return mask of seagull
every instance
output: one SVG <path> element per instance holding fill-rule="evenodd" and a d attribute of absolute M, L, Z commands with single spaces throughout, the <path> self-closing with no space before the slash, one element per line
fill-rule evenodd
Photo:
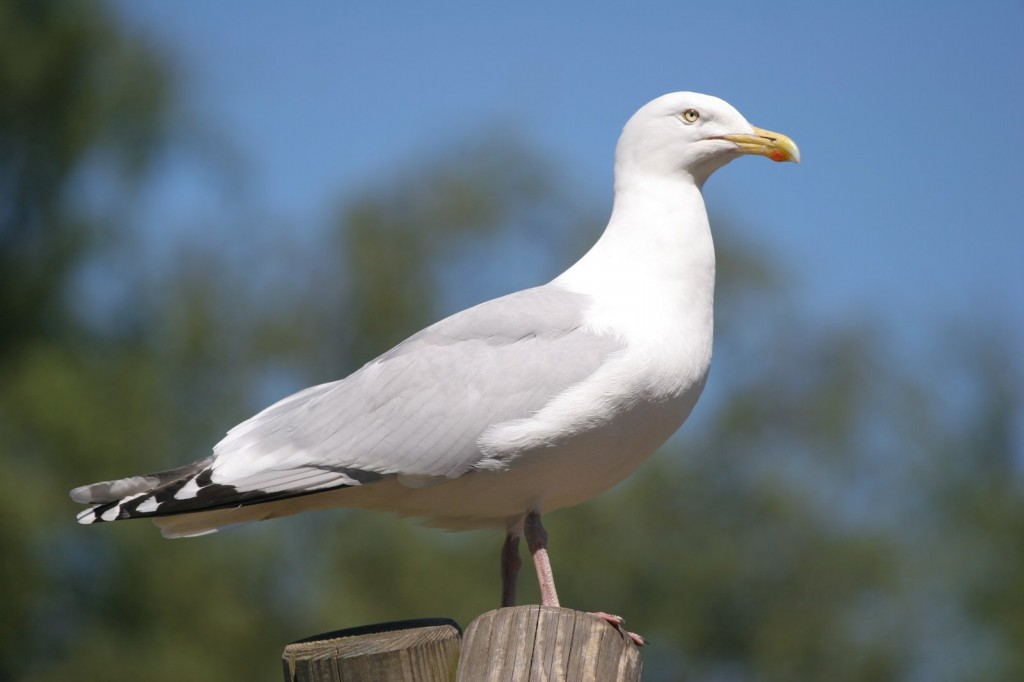
<path fill-rule="evenodd" d="M 282 399 L 230 430 L 206 458 L 172 470 L 85 485 L 70 491 L 73 501 L 91 506 L 77 515 L 82 524 L 149 517 L 167 538 L 203 535 L 228 526 L 328 508 L 357 508 L 392 512 L 447 529 L 503 528 L 507 533 L 501 553 L 502 606 L 515 606 L 520 542 L 524 536 L 535 565 L 543 605 L 559 606 L 541 514 L 587 501 L 625 479 L 684 423 L 704 389 L 712 357 L 715 252 L 701 188 L 712 173 L 743 154 L 761 155 L 778 162 L 799 162 L 799 150 L 790 137 L 752 126 L 733 106 L 713 96 L 676 91 L 645 104 L 626 122 L 615 151 L 614 205 L 606 230 L 584 256 L 551 282 L 476 305 L 427 327 L 343 379 L 311 387 Z M 598 612 L 618 628 L 622 619 Z"/>

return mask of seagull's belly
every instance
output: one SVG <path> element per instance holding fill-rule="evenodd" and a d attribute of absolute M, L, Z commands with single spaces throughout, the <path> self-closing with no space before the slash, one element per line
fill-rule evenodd
<path fill-rule="evenodd" d="M 531 509 L 543 512 L 578 504 L 607 490 L 628 476 L 679 428 L 694 406 L 701 388 L 696 386 L 683 394 L 661 402 L 639 404 L 612 420 L 575 434 L 559 442 L 524 452 L 510 461 L 504 469 L 495 471 L 476 470 L 450 480 L 421 488 L 399 490 L 400 483 L 391 482 L 386 506 L 404 516 L 428 517 L 433 525 L 454 529 L 504 526 L 519 519 Z"/>
<path fill-rule="evenodd" d="M 624 415 L 620 415 L 613 424 L 602 426 L 578 435 L 562 446 L 529 454 L 510 466 L 508 475 L 524 478 L 524 488 L 533 493 L 538 511 L 547 511 L 577 504 L 605 491 L 625 479 L 681 426 L 697 399 L 683 396 L 674 401 L 655 405 L 643 405 Z"/>

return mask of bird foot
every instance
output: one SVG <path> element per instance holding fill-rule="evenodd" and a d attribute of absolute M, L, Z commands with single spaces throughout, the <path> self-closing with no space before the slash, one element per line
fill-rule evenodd
<path fill-rule="evenodd" d="M 606 621 L 622 634 L 630 638 L 637 647 L 643 647 L 649 643 L 642 635 L 625 630 L 623 626 L 625 621 L 620 616 L 603 612 L 591 612 L 591 614 Z"/>

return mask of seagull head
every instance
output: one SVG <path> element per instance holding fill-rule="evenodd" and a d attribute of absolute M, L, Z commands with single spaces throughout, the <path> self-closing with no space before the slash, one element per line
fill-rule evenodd
<path fill-rule="evenodd" d="M 741 155 L 750 154 L 765 156 L 777 162 L 800 160 L 799 148 L 785 135 L 753 126 L 731 105 L 717 97 L 691 92 L 676 92 L 659 97 L 639 109 L 625 125 L 616 150 L 617 174 L 638 173 L 643 176 L 660 175 L 689 175 L 699 187 L 717 169 Z"/>

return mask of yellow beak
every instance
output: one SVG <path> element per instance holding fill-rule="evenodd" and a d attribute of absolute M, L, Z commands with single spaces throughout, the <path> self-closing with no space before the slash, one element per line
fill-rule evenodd
<path fill-rule="evenodd" d="M 777 162 L 790 161 L 800 163 L 800 153 L 796 143 L 786 135 L 754 127 L 754 135 L 748 135 L 738 134 L 721 136 L 721 139 L 729 140 L 737 145 L 741 153 L 763 155 Z"/>

